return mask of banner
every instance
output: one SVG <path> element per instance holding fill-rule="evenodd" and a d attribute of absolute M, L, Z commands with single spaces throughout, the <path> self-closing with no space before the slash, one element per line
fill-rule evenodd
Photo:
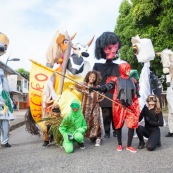
<path fill-rule="evenodd" d="M 42 100 L 43 96 L 42 95 L 44 91 L 46 84 L 49 79 L 53 74 L 55 72 L 54 70 L 47 67 L 33 60 L 29 60 L 32 62 L 32 67 L 30 73 L 29 91 L 29 100 L 30 108 L 32 115 L 32 116 L 36 123 L 42 119 Z"/>

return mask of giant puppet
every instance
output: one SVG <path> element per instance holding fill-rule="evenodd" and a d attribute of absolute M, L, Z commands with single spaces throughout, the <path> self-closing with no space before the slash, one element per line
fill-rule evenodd
<path fill-rule="evenodd" d="M 115 59 L 117 53 L 121 46 L 120 40 L 119 39 L 117 35 L 113 32 L 104 32 L 102 35 L 97 38 L 95 46 L 95 57 L 97 60 L 104 59 L 107 61 L 104 63 L 95 63 L 93 67 L 93 70 L 100 72 L 100 73 L 102 77 L 101 85 L 103 85 L 105 84 L 108 77 L 113 76 L 119 76 L 119 68 L 117 63 L 116 65 L 113 61 L 113 59 Z M 104 138 L 109 138 L 110 136 L 110 127 L 112 121 L 112 127 L 114 131 L 113 130 L 113 135 L 116 136 L 116 133 L 114 125 L 112 119 L 112 103 L 110 100 L 104 99 L 101 103 L 100 105 L 102 110 L 103 121 L 105 134 Z M 107 92 L 104 94 L 111 99 L 112 99 L 113 95 L 111 94 L 113 93 Z"/>
<path fill-rule="evenodd" d="M 8 143 L 9 139 L 9 131 L 10 127 L 9 122 L 10 120 L 14 120 L 15 118 L 13 114 L 13 106 L 12 101 L 10 97 L 9 91 L 10 91 L 9 85 L 4 73 L 5 73 L 1 68 L 0 71 L 0 123 L 1 141 L 1 146 L 4 147 L 10 147 L 12 146 Z M 5 34 L 1 33 L 0 34 L 0 56 L 6 53 L 7 48 L 9 43 L 9 39 L 8 38 Z"/>
<path fill-rule="evenodd" d="M 64 35 L 61 31 L 55 34 L 55 35 L 48 49 L 47 54 L 47 66 L 53 67 L 56 62 L 59 67 L 54 70 L 40 64 L 32 60 L 33 64 L 30 75 L 30 92 L 29 96 L 30 106 L 30 110 L 33 120 L 27 123 L 27 128 L 28 132 L 35 135 L 39 135 L 38 127 L 37 129 L 35 122 L 40 126 L 43 132 L 44 141 L 48 141 L 47 128 L 46 123 L 42 121 L 50 117 L 55 107 L 59 107 L 62 117 L 66 115 L 69 110 L 70 100 L 77 98 L 81 101 L 81 94 L 74 89 L 74 85 L 76 81 L 81 83 L 85 77 L 81 75 L 84 69 L 87 71 L 91 69 L 86 69 L 85 68 L 87 63 L 87 67 L 89 67 L 88 63 L 84 61 L 84 56 L 86 57 L 90 55 L 87 53 L 88 47 L 92 44 L 93 38 L 87 45 L 75 44 L 72 45 L 71 40 L 66 31 Z M 70 55 L 71 47 L 73 48 L 74 52 L 71 57 Z M 26 116 L 27 120 L 30 120 L 30 116 Z"/>
<path fill-rule="evenodd" d="M 133 36 L 131 40 L 133 48 L 134 53 L 136 56 L 139 63 L 143 63 L 143 67 L 140 74 L 139 83 L 139 89 L 140 87 L 139 93 L 140 97 L 139 99 L 140 107 L 141 111 L 146 103 L 146 101 L 147 97 L 153 93 L 159 97 L 160 102 L 161 104 L 161 96 L 162 88 L 162 84 L 155 74 L 153 74 L 150 69 L 150 61 L 153 60 L 154 60 L 155 54 L 153 46 L 151 40 L 147 38 L 143 38 L 141 39 L 138 35 L 134 37 Z"/>
<path fill-rule="evenodd" d="M 173 51 L 168 49 L 163 50 L 161 53 L 157 53 L 160 55 L 162 64 L 163 66 L 163 72 L 166 76 L 167 92 L 166 99 L 167 97 L 168 107 L 168 123 L 169 131 L 167 135 L 165 136 L 168 137 L 173 137 Z"/>

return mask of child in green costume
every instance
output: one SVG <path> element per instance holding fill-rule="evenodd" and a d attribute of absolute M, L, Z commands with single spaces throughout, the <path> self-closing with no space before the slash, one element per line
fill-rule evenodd
<path fill-rule="evenodd" d="M 79 145 L 81 149 L 85 149 L 84 142 L 84 134 L 87 129 L 86 121 L 85 121 L 81 108 L 80 101 L 76 99 L 74 99 L 71 104 L 71 110 L 63 119 L 61 124 L 59 128 L 59 130 L 63 137 L 63 148 L 65 149 L 66 153 L 70 153 L 73 152 L 74 146 L 74 142 L 76 141 Z"/>

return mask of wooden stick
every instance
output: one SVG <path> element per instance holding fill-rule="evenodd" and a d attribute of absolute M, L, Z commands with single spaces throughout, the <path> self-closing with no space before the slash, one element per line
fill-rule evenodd
<path fill-rule="evenodd" d="M 133 113 L 132 110 L 131 110 L 119 103 L 113 100 L 106 96 L 105 95 L 93 90 L 93 92 L 94 92 L 109 100 L 112 102 L 115 102 L 113 103 L 117 104 L 125 109 L 126 109 L 132 113 Z M 88 90 L 89 88 L 89 87 L 80 83 L 79 83 L 76 81 L 70 78 L 65 75 L 64 75 L 61 73 L 57 71 L 56 72 L 56 73 L 62 76 L 63 76 L 68 79 L 74 82 L 75 83 L 76 83 L 87 88 Z"/>

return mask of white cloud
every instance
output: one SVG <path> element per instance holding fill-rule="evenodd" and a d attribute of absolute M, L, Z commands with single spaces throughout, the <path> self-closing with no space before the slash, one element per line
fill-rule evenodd
<path fill-rule="evenodd" d="M 39 0 L 5 0 L 7 1 L 0 0 L 1 7 L 0 14 L 0 32 L 4 33 L 8 36 L 10 40 L 10 44 L 7 53 L 0 58 L 4 63 L 9 55 L 9 53 L 11 58 L 21 58 L 20 62 L 8 62 L 8 65 L 14 69 L 23 68 L 29 71 L 31 67 L 31 63 L 28 59 L 33 59 L 43 64 L 46 64 L 45 57 L 45 53 L 54 34 L 56 30 L 63 29 L 67 30 L 70 35 L 71 35 L 77 32 L 77 36 L 75 37 L 74 42 L 79 42 L 85 45 L 95 34 L 95 39 L 105 31 L 113 31 L 115 26 L 116 20 L 118 14 L 119 6 L 122 0 L 87 0 L 83 1 L 79 0 L 51 0 L 47 1 Z M 94 63 L 94 41 L 89 50 L 90 56 L 90 61 Z"/>

